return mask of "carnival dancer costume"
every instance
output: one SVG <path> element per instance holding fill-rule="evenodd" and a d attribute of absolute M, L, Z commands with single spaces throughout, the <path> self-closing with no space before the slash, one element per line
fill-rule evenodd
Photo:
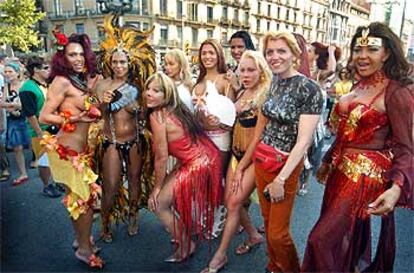
<path fill-rule="evenodd" d="M 106 38 L 101 44 L 101 62 L 104 78 L 112 77 L 113 73 L 111 66 L 111 59 L 114 53 L 122 53 L 126 55 L 128 59 L 128 77 L 125 83 L 120 86 L 114 91 L 115 95 L 108 107 L 109 130 L 110 135 L 103 136 L 98 151 L 99 158 L 102 159 L 109 148 L 113 145 L 117 151 L 122 170 L 121 181 L 128 176 L 130 165 L 130 152 L 136 149 L 136 153 L 143 158 L 141 175 L 138 182 L 141 189 L 141 193 L 140 200 L 134 200 L 133 197 L 127 195 L 128 191 L 125 187 L 121 186 L 118 191 L 117 197 L 109 215 L 103 215 L 103 219 L 102 223 L 104 240 L 110 242 L 112 238 L 109 228 L 111 222 L 125 221 L 129 215 L 130 225 L 128 228 L 128 233 L 133 236 L 137 231 L 137 219 L 134 220 L 136 223 L 131 223 L 131 219 L 138 217 L 138 213 L 139 207 L 143 207 L 147 202 L 148 196 L 151 191 L 153 183 L 153 171 L 151 159 L 152 157 L 148 131 L 145 127 L 141 94 L 146 80 L 156 69 L 155 58 L 155 53 L 149 42 L 149 37 L 153 31 L 141 32 L 137 28 L 130 26 L 117 27 L 118 15 L 105 17 L 104 28 L 106 34 Z M 136 134 L 133 138 L 126 141 L 119 141 L 119 137 L 116 129 L 116 121 L 114 117 L 120 110 L 133 106 L 134 123 Z M 133 166 L 134 169 L 139 166 Z"/>
<path fill-rule="evenodd" d="M 168 142 L 168 153 L 176 158 L 178 162 L 173 172 L 175 178 L 174 185 L 174 208 L 179 216 L 180 229 L 177 234 L 185 234 L 189 243 L 192 234 L 210 234 L 213 228 L 214 216 L 214 209 L 219 205 L 221 198 L 221 165 L 220 152 L 211 140 L 206 135 L 197 136 L 195 142 L 191 137 L 187 129 L 183 127 L 184 135 L 178 139 Z M 179 126 L 183 126 L 177 118 L 171 113 L 167 118 Z"/>
<path fill-rule="evenodd" d="M 317 223 L 310 234 L 302 269 L 306 272 L 326 271 L 345 272 L 354 271 L 356 266 L 362 272 L 392 272 L 395 255 L 395 236 L 394 217 L 392 212 L 382 216 L 381 231 L 375 260 L 371 262 L 371 237 L 370 216 L 367 212 L 369 204 L 390 187 L 393 182 L 398 184 L 401 188 L 401 194 L 397 206 L 413 208 L 414 159 L 413 154 L 413 131 L 414 95 L 412 86 L 403 86 L 398 82 L 387 79 L 383 71 L 378 71 L 369 77 L 358 82 L 354 88 L 364 88 L 368 85 L 377 82 L 385 83 L 385 87 L 367 104 L 352 101 L 345 113 L 340 111 L 340 102 L 336 105 L 332 117 L 332 124 L 337 130 L 337 137 L 331 149 L 324 158 L 324 162 L 330 165 L 331 170 L 328 176 L 320 217 Z M 372 106 L 385 93 L 386 112 L 381 112 Z"/>

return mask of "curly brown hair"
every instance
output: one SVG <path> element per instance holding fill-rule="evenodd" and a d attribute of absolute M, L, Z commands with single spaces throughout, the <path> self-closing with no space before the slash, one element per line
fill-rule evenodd
<path fill-rule="evenodd" d="M 383 68 L 384 72 L 388 78 L 400 82 L 403 86 L 414 83 L 409 77 L 412 67 L 408 62 L 404 56 L 404 52 L 403 50 L 401 41 L 397 35 L 386 25 L 382 23 L 378 22 L 372 22 L 368 27 L 364 26 L 358 27 L 351 41 L 351 53 L 348 62 L 352 63 L 353 52 L 356 42 L 357 38 L 362 37 L 362 31 L 367 28 L 369 29 L 369 36 L 381 38 L 383 42 L 383 45 L 388 53 L 390 54 L 388 58 L 385 62 Z"/>

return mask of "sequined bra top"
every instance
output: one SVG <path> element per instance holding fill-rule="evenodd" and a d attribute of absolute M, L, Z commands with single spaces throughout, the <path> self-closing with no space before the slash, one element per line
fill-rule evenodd
<path fill-rule="evenodd" d="M 339 108 L 339 104 L 336 105 L 332 118 L 332 122 L 337 129 L 337 134 L 339 142 L 341 142 L 344 147 L 358 148 L 379 149 L 384 148 L 385 144 L 384 140 L 386 139 L 385 135 L 388 134 L 389 128 L 389 123 L 387 115 L 385 112 L 381 112 L 371 106 L 375 103 L 374 102 L 385 92 L 385 88 L 384 91 L 380 92 L 367 104 L 359 102 L 352 102 L 348 105 L 347 114 L 340 114 Z"/>

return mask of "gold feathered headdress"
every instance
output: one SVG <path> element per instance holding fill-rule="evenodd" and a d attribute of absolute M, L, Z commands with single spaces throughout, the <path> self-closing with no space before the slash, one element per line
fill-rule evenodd
<path fill-rule="evenodd" d="M 129 68 L 131 72 L 133 84 L 137 86 L 142 93 L 144 89 L 144 84 L 148 77 L 152 75 L 156 71 L 155 52 L 149 41 L 149 36 L 153 33 L 153 28 L 148 31 L 144 32 L 133 26 L 126 26 L 118 27 L 115 23 L 119 20 L 118 15 L 108 15 L 104 21 L 104 29 L 107 36 L 100 46 L 102 56 L 101 57 L 102 72 L 104 77 L 108 77 L 112 75 L 111 64 L 111 57 L 114 52 L 118 51 L 122 51 L 126 53 L 129 59 Z"/>

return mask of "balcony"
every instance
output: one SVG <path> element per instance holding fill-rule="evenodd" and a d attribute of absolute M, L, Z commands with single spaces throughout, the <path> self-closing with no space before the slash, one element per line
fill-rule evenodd
<path fill-rule="evenodd" d="M 222 17 L 220 21 L 220 24 L 224 25 L 228 25 L 227 26 L 231 24 L 231 20 L 227 19 L 229 18 Z"/>

